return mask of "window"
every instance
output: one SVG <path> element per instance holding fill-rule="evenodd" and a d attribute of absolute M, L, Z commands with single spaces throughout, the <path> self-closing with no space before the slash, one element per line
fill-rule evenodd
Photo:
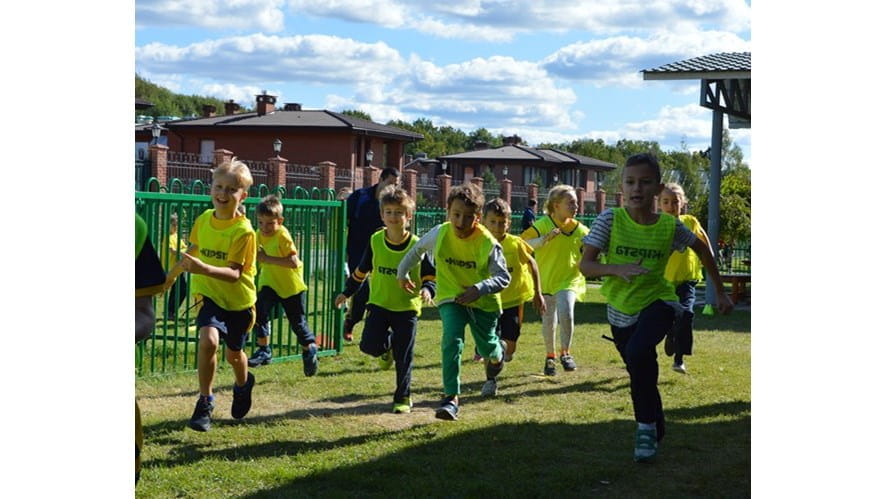
<path fill-rule="evenodd" d="M 215 147 L 214 140 L 201 140 L 200 145 L 200 163 L 213 163 L 213 154 Z"/>

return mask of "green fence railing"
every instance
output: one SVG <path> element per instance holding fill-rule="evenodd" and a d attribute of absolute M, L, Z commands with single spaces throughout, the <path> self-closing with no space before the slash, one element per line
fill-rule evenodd
<path fill-rule="evenodd" d="M 413 232 L 420 237 L 436 225 L 446 221 L 446 212 L 442 209 L 425 209 L 417 210 L 413 219 Z M 512 234 L 521 235 L 521 224 L 523 213 L 512 213 L 511 218 L 511 223 L 509 231 Z M 583 214 L 575 216 L 577 220 L 589 227 L 596 217 L 596 214 Z"/>
<path fill-rule="evenodd" d="M 307 320 L 316 337 L 320 356 L 334 355 L 342 351 L 343 312 L 333 306 L 334 297 L 343 288 L 346 275 L 345 258 L 345 215 L 344 202 L 335 200 L 335 193 L 330 190 L 295 188 L 291 197 L 280 198 L 284 208 L 284 225 L 290 232 L 304 266 L 303 275 L 307 285 Z M 189 293 L 176 311 L 174 320 L 165 319 L 170 296 L 168 292 L 154 298 L 157 319 L 152 337 L 137 346 L 136 353 L 136 368 L 138 376 L 196 370 L 198 332 L 195 323 L 198 306 Z M 179 222 L 176 234 L 180 241 L 187 241 L 195 218 L 212 207 L 209 195 L 189 193 L 204 187 L 193 182 L 187 186 L 172 182 L 160 192 L 135 192 L 136 212 L 144 218 L 149 228 L 149 238 L 161 256 L 161 262 L 176 262 L 179 257 L 176 250 L 169 247 L 170 214 L 176 213 Z M 301 348 L 279 304 L 272 313 L 271 342 L 276 360 L 300 359 Z M 263 196 L 272 192 L 263 184 L 251 190 L 244 204 L 248 217 L 257 228 L 255 209 Z"/>

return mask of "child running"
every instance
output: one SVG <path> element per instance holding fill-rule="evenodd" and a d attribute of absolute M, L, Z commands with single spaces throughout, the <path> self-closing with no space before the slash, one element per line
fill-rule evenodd
<path fill-rule="evenodd" d="M 674 289 L 664 277 L 665 268 L 672 250 L 681 250 L 688 246 L 698 254 L 717 291 L 717 305 L 720 313 L 729 313 L 733 308 L 708 247 L 677 219 L 669 214 L 654 213 L 655 197 L 662 189 L 660 168 L 655 156 L 644 153 L 627 158 L 622 178 L 622 191 L 626 197 L 626 207 L 607 209 L 596 218 L 589 234 L 582 240 L 585 244 L 580 269 L 585 276 L 605 278 L 601 291 L 608 301 L 607 313 L 615 345 L 627 368 L 630 378 L 631 395 L 637 427 L 634 451 L 634 461 L 645 462 L 652 460 L 665 433 L 665 421 L 661 398 L 657 387 L 658 369 L 656 347 L 670 329 L 681 310 Z M 597 256 L 606 252 L 607 263 L 600 263 Z"/>
<path fill-rule="evenodd" d="M 427 257 L 409 269 L 410 280 L 423 282 L 420 292 L 407 294 L 399 287 L 396 275 L 397 267 L 406 252 L 415 246 L 419 238 L 407 230 L 416 205 L 406 191 L 393 185 L 389 185 L 381 191 L 380 205 L 381 217 L 385 227 L 370 236 L 370 242 L 361 261 L 346 283 L 346 289 L 335 298 L 335 307 L 341 307 L 358 290 L 368 274 L 372 273 L 370 290 L 366 310 L 365 324 L 360 343 L 360 351 L 379 359 L 380 368 L 388 370 L 394 361 L 396 374 L 396 385 L 393 408 L 394 413 L 410 413 L 412 405 L 410 388 L 414 346 L 418 318 L 421 314 L 422 302 L 431 304 L 435 293 L 434 270 Z"/>
<path fill-rule="evenodd" d="M 268 195 L 256 207 L 259 229 L 257 236 L 258 249 L 256 258 L 260 266 L 256 307 L 256 323 L 253 329 L 258 347 L 248 361 L 250 368 L 270 363 L 273 358 L 270 343 L 270 312 L 277 303 L 282 305 L 292 330 L 296 335 L 302 349 L 303 371 L 305 376 L 313 376 L 318 369 L 317 348 L 314 335 L 308 325 L 306 317 L 306 285 L 303 278 L 303 266 L 300 260 L 290 233 L 283 225 L 283 205 L 275 195 Z"/>
<path fill-rule="evenodd" d="M 250 222 L 238 209 L 247 196 L 247 190 L 253 181 L 248 167 L 242 162 L 233 158 L 213 170 L 211 193 L 212 209 L 207 210 L 195 220 L 190 235 L 191 246 L 167 277 L 167 284 L 171 285 L 182 271 L 190 272 L 192 292 L 202 298 L 202 304 L 196 320 L 199 329 L 198 360 L 199 397 L 188 426 L 197 431 L 209 431 L 214 407 L 213 383 L 217 366 L 217 353 L 220 339 L 224 341 L 226 358 L 233 368 L 235 380 L 231 410 L 233 419 L 241 419 L 250 411 L 255 377 L 248 371 L 247 358 L 243 349 L 255 319 L 256 288 L 254 283 L 256 250 L 256 234 Z"/>
<path fill-rule="evenodd" d="M 696 292 L 696 285 L 702 278 L 702 265 L 695 253 L 686 250 L 672 252 L 665 269 L 665 277 L 674 287 L 683 311 L 672 330 L 667 335 L 665 341 L 665 353 L 669 356 L 674 355 L 673 370 L 686 375 L 687 370 L 683 360 L 684 355 L 692 355 L 694 307 Z M 705 243 L 711 253 L 711 245 L 706 233 L 698 220 L 691 214 L 680 214 L 686 210 L 686 196 L 682 187 L 676 183 L 666 183 L 659 197 L 659 204 L 662 211 L 679 219 L 686 227 Z"/>
<path fill-rule="evenodd" d="M 523 316 L 523 303 L 532 299 L 534 307 L 541 314 L 545 314 L 546 306 L 541 289 L 538 267 L 532 255 L 532 249 L 522 238 L 508 233 L 511 222 L 511 209 L 507 202 L 500 198 L 495 198 L 486 203 L 483 210 L 483 225 L 496 239 L 502 247 L 503 253 L 511 280 L 507 287 L 500 294 L 503 310 L 497 322 L 497 335 L 505 341 L 506 349 L 504 360 L 507 362 L 511 360 L 516 350 L 516 344 L 520 335 Z M 497 380 L 495 378 L 486 380 L 481 391 L 481 396 L 495 396 L 497 392 Z"/>
<path fill-rule="evenodd" d="M 398 265 L 397 277 L 403 289 L 412 293 L 416 286 L 408 273 L 426 253 L 431 252 L 437 273 L 437 303 L 443 327 L 441 344 L 444 397 L 434 416 L 439 419 L 457 420 L 459 408 L 461 358 L 463 354 L 465 326 L 469 326 L 478 350 L 485 360 L 486 379 L 496 379 L 504 366 L 505 347 L 496 336 L 496 323 L 501 310 L 501 300 L 498 293 L 507 287 L 510 280 L 501 246 L 489 232 L 478 224 L 484 201 L 483 191 L 474 184 L 463 184 L 453 188 L 447 197 L 447 221 L 434 227 L 419 240 Z"/>
<path fill-rule="evenodd" d="M 546 215 L 539 218 L 520 236 L 533 247 L 540 270 L 541 287 L 546 303 L 546 310 L 542 317 L 542 334 L 546 349 L 544 372 L 545 376 L 554 376 L 556 372 L 555 330 L 560 323 L 560 361 L 564 371 L 574 371 L 577 367 L 570 350 L 574 328 L 574 309 L 577 296 L 585 294 L 586 280 L 577 267 L 581 257 L 582 239 L 589 231 L 588 227 L 573 218 L 578 210 L 577 196 L 574 187 L 562 184 L 551 188 L 545 206 Z"/>

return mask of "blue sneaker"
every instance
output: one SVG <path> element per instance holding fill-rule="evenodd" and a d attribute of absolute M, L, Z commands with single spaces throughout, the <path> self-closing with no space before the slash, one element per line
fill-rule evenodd
<path fill-rule="evenodd" d="M 259 346 L 257 350 L 255 350 L 252 356 L 248 360 L 248 367 L 257 367 L 261 365 L 266 365 L 271 363 L 272 358 L 272 354 L 271 350 L 270 345 L 265 346 Z"/>
<path fill-rule="evenodd" d="M 657 433 L 655 428 L 649 429 L 644 429 L 638 428 L 636 434 L 636 439 L 634 453 L 634 461 L 644 463 L 650 462 L 655 458 L 658 446 L 657 439 Z"/>
<path fill-rule="evenodd" d="M 459 410 L 458 404 L 455 400 L 455 397 L 445 397 L 441 406 L 436 410 L 435 415 L 436 419 L 449 420 L 456 420 L 458 419 L 457 415 Z"/>
<path fill-rule="evenodd" d="M 315 375 L 317 371 L 318 365 L 317 349 L 316 344 L 313 343 L 309 345 L 307 350 L 303 350 L 302 354 L 303 366 L 303 371 L 306 377 L 310 377 Z"/>
<path fill-rule="evenodd" d="M 202 432 L 205 432 L 209 430 L 211 426 L 211 418 L 214 407 L 213 401 L 199 397 L 193 413 L 188 425 L 192 429 Z"/>

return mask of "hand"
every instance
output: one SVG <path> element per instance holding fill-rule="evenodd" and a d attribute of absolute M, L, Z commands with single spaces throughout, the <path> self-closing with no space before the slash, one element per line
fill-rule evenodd
<path fill-rule="evenodd" d="M 614 275 L 622 278 L 627 282 L 631 282 L 632 278 L 638 275 L 646 274 L 650 271 L 641 265 L 642 257 L 637 263 L 617 265 L 614 265 Z"/>
<path fill-rule="evenodd" d="M 419 293 L 422 300 L 425 304 L 430 305 L 434 305 L 434 303 L 431 294 L 429 290 L 425 288 L 422 288 Z"/>
<path fill-rule="evenodd" d="M 454 299 L 455 303 L 465 305 L 469 304 L 477 300 L 481 296 L 479 290 L 475 286 L 471 286 L 466 288 L 463 292 Z"/>
<path fill-rule="evenodd" d="M 405 291 L 410 294 L 413 294 L 415 289 L 415 285 L 408 276 L 405 278 L 398 278 L 399 286 Z"/>
<path fill-rule="evenodd" d="M 198 259 L 189 254 L 185 253 L 186 254 L 182 254 L 182 259 L 179 263 L 185 271 L 189 272 L 193 274 L 202 274 L 206 273 L 207 269 L 207 265 Z"/>
<path fill-rule="evenodd" d="M 543 240 L 543 244 L 546 243 L 555 237 L 561 232 L 559 228 L 555 228 L 547 234 L 546 235 Z"/>
<path fill-rule="evenodd" d="M 717 306 L 719 314 L 727 315 L 733 310 L 734 306 L 730 297 L 726 292 L 722 290 L 718 295 L 716 300 L 717 302 Z"/>
<path fill-rule="evenodd" d="M 257 251 L 256 260 L 261 263 L 266 263 L 266 257 L 267 255 L 263 248 L 264 247 L 258 246 Z"/>
<path fill-rule="evenodd" d="M 540 293 L 536 293 L 533 298 L 533 305 L 535 309 L 540 315 L 545 314 L 547 307 L 546 303 L 542 294 Z"/>
<path fill-rule="evenodd" d="M 348 299 L 345 295 L 340 293 L 340 294 L 335 297 L 334 302 L 336 308 L 340 308 L 346 303 Z"/>

